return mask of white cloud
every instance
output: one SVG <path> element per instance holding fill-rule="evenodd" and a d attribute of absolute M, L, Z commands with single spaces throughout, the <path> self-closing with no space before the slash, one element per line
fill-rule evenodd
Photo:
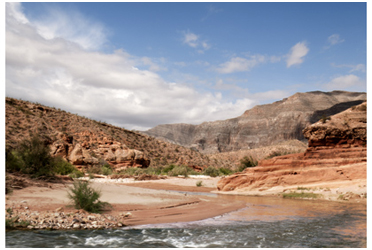
<path fill-rule="evenodd" d="M 203 53 L 211 47 L 205 40 L 201 40 L 199 36 L 189 31 L 185 32 L 183 32 L 183 43 L 184 43 L 195 49 L 198 48 L 198 53 Z"/>
<path fill-rule="evenodd" d="M 364 81 L 357 76 L 356 76 L 352 74 L 348 75 L 341 76 L 334 78 L 329 82 L 324 85 L 325 88 L 329 90 L 347 90 L 350 88 L 354 89 L 357 88 L 363 88 L 363 85 L 365 88 L 365 81 Z"/>
<path fill-rule="evenodd" d="M 333 45 L 344 42 L 344 39 L 341 39 L 339 35 L 340 34 L 334 34 L 330 36 L 329 36 L 327 40 L 330 45 Z"/>
<path fill-rule="evenodd" d="M 158 124 L 184 122 L 196 124 L 204 121 L 230 118 L 240 115 L 254 103 L 252 99 L 242 98 L 232 102 L 224 100 L 222 95 L 209 92 L 200 93 L 189 85 L 165 81 L 161 76 L 151 71 L 138 69 L 138 63 L 152 67 L 156 67 L 152 59 L 146 57 L 140 58 L 134 57 L 122 50 L 118 50 L 111 54 L 106 54 L 96 51 L 89 50 L 90 46 L 80 46 L 73 36 L 47 37 L 41 35 L 32 20 L 27 20 L 22 13 L 20 6 L 7 3 L 6 14 L 6 95 L 12 97 L 33 101 L 56 107 L 92 118 L 104 121 L 131 129 L 147 129 Z M 76 25 L 67 21 L 65 29 L 70 29 L 66 26 Z M 55 30 L 52 22 L 50 30 Z"/>
<path fill-rule="evenodd" d="M 335 65 L 334 63 L 330 64 L 334 67 L 339 68 L 350 68 L 349 73 L 356 72 L 361 72 L 365 73 L 366 72 L 366 68 L 365 64 L 359 64 L 355 65 L 347 64 L 339 65 Z"/>
<path fill-rule="evenodd" d="M 96 21 L 91 20 L 75 10 L 70 9 L 68 13 L 56 8 L 48 8 L 43 14 L 45 15 L 30 20 L 30 22 L 41 36 L 46 39 L 63 38 L 80 45 L 83 49 L 95 50 L 99 49 L 107 40 L 106 36 L 108 32 L 104 25 Z"/>
<path fill-rule="evenodd" d="M 299 42 L 291 48 L 290 52 L 287 57 L 287 68 L 292 67 L 290 66 L 297 65 L 303 63 L 303 57 L 306 56 L 309 51 L 309 49 L 306 45 L 305 42 Z"/>
<path fill-rule="evenodd" d="M 254 67 L 257 65 L 266 61 L 266 57 L 262 55 L 254 55 L 249 57 L 249 59 L 240 57 L 235 57 L 230 59 L 230 61 L 224 63 L 219 66 L 216 70 L 218 72 L 223 74 L 227 74 L 236 72 L 249 71 Z"/>

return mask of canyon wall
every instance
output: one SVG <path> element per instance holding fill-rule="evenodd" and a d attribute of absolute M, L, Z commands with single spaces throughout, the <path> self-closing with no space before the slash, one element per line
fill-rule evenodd
<path fill-rule="evenodd" d="M 324 117 L 330 116 L 345 110 L 366 100 L 366 93 L 338 91 L 328 92 L 313 91 L 315 92 L 297 93 L 292 96 L 270 104 L 256 106 L 249 110 L 245 111 L 243 115 L 232 119 L 209 122 L 205 122 L 199 125 L 183 124 L 169 124 L 159 125 L 143 133 L 184 146 L 209 154 L 214 153 L 235 151 L 256 148 L 276 144 L 286 140 L 296 139 L 301 140 L 305 140 L 302 130 L 307 126 L 315 122 Z"/>

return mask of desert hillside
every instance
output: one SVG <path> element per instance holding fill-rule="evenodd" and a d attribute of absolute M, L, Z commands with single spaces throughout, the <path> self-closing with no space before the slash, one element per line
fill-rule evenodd
<path fill-rule="evenodd" d="M 213 159 L 194 150 L 170 143 L 162 141 L 146 135 L 108 124 L 103 122 L 90 119 L 55 108 L 12 98 L 6 98 L 6 147 L 15 147 L 17 143 L 35 134 L 39 135 L 46 144 L 50 146 L 53 155 L 60 155 L 72 164 L 79 166 L 88 166 L 99 164 L 103 160 L 115 167 L 122 167 L 135 166 L 133 167 L 163 166 L 171 164 L 194 166 L 205 166 L 232 167 L 231 163 L 225 160 Z"/>
<path fill-rule="evenodd" d="M 145 132 L 146 134 L 179 144 L 187 147 L 196 149 L 201 152 L 210 154 L 217 153 L 252 149 L 261 147 L 274 145 L 289 140 L 298 140 L 302 141 L 305 139 L 302 132 L 305 127 L 323 118 L 336 114 L 362 102 L 366 100 L 366 93 L 338 91 L 328 92 L 313 91 L 315 92 L 297 93 L 292 96 L 270 104 L 256 106 L 238 117 L 226 120 L 210 122 L 205 122 L 199 125 L 183 124 L 167 124 L 157 126 Z"/>

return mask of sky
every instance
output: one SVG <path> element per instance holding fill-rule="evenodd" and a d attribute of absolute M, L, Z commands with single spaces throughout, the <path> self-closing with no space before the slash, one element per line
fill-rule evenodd
<path fill-rule="evenodd" d="M 43 104 L 128 129 L 146 130 L 160 124 L 179 123 L 199 124 L 206 121 L 223 120 L 239 116 L 252 107 L 280 100 L 298 92 L 339 90 L 365 92 L 366 88 L 366 2 L 313 2 L 309 3 L 237 2 L 233 3 L 213 2 L 173 2 L 155 3 L 123 2 L 101 3 L 96 2 L 34 3 L 6 2 L 5 7 L 5 95 L 11 97 Z"/>

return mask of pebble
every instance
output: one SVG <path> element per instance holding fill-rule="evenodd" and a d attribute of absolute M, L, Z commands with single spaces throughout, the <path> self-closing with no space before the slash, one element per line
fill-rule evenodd
<path fill-rule="evenodd" d="M 53 211 L 40 212 L 27 210 L 27 212 L 24 210 L 15 210 L 9 209 L 6 213 L 6 218 L 18 218 L 17 220 L 18 222 L 25 221 L 30 222 L 18 227 L 30 230 L 46 229 L 59 230 L 75 230 L 113 228 L 119 228 L 125 226 L 123 219 L 133 215 L 129 212 L 124 212 L 117 216 L 112 215 L 92 214 L 82 210 L 76 210 L 75 212 L 69 213 L 61 212 L 64 209 L 59 210 L 60 212 Z"/>

